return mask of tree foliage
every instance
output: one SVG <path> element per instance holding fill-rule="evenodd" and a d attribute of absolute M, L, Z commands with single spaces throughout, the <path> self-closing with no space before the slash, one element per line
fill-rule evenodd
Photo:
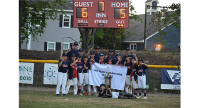
<path fill-rule="evenodd" d="M 62 14 L 66 15 L 64 11 L 59 7 L 64 7 L 66 3 L 66 1 L 64 0 L 53 0 L 55 1 L 49 0 L 21 0 L 23 3 L 22 11 L 19 12 L 23 13 L 22 15 L 22 21 L 20 21 L 21 25 L 21 43 L 23 43 L 25 39 L 30 39 L 29 38 L 28 36 L 29 36 L 30 34 L 33 39 L 33 41 L 38 41 L 37 38 L 38 35 L 40 35 L 45 32 L 44 29 L 45 27 L 46 29 L 47 24 L 46 20 L 50 20 L 48 19 L 55 20 L 59 20 L 57 11 L 59 10 L 63 13 Z M 26 42 L 27 44 L 28 40 Z"/>

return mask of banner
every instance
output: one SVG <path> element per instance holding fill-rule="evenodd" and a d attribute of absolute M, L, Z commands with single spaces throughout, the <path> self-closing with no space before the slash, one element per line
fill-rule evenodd
<path fill-rule="evenodd" d="M 123 90 L 124 89 L 126 76 L 127 71 L 127 67 L 123 67 L 110 65 L 98 64 L 99 63 L 94 63 L 94 65 L 92 65 L 92 70 L 89 70 L 89 85 L 101 86 L 100 85 L 101 83 L 105 84 L 105 75 L 107 75 L 108 70 L 108 66 L 109 66 L 110 72 L 109 76 L 110 75 L 114 77 L 112 77 L 111 85 L 111 89 Z"/>
<path fill-rule="evenodd" d="M 48 63 L 44 63 L 44 73 L 43 84 L 46 84 L 57 85 L 57 81 L 58 69 L 58 64 Z"/>
<path fill-rule="evenodd" d="M 19 63 L 19 83 L 33 84 L 33 79 L 34 67 L 34 63 Z"/>
<path fill-rule="evenodd" d="M 162 76 L 161 89 L 168 89 L 177 90 L 181 90 L 181 71 L 178 69 L 164 69 L 163 67 L 162 72 Z"/>

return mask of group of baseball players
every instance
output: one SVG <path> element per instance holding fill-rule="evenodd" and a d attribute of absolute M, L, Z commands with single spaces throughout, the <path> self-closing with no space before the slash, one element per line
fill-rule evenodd
<path fill-rule="evenodd" d="M 137 98 L 147 99 L 146 94 L 146 80 L 145 71 L 148 67 L 148 65 L 144 63 L 143 59 L 141 58 L 138 59 L 135 54 L 132 55 L 129 47 L 126 48 L 126 54 L 122 58 L 120 54 L 121 53 L 117 53 L 115 57 L 113 54 L 113 50 L 109 48 L 109 55 L 104 57 L 104 53 L 100 53 L 100 47 L 96 46 L 94 51 L 90 48 L 87 54 L 83 54 L 83 49 L 77 49 L 78 47 L 78 42 L 74 42 L 73 47 L 73 49 L 68 49 L 67 52 L 63 53 L 62 55 L 62 59 L 59 60 L 58 65 L 58 75 L 56 91 L 56 95 L 59 96 L 60 88 L 62 84 L 62 96 L 66 96 L 68 94 L 70 87 L 72 81 L 74 85 L 74 96 L 79 96 L 77 95 L 83 96 L 83 89 L 85 93 L 85 95 L 91 95 L 91 86 L 88 82 L 89 78 L 88 71 L 92 69 L 92 66 L 95 62 L 101 64 L 106 64 L 119 66 L 123 66 L 127 67 L 127 72 L 125 82 L 125 86 L 124 91 L 127 93 L 133 94 Z M 94 95 L 100 97 L 102 96 L 98 93 L 104 88 L 103 83 L 102 86 L 98 87 L 93 85 Z M 141 97 L 141 89 L 143 89 L 144 93 L 144 97 Z M 109 90 L 111 94 L 109 95 L 113 95 L 109 87 L 107 90 Z M 114 91 L 118 91 L 122 92 L 120 90 L 116 90 Z M 138 91 L 139 95 L 137 96 Z"/>

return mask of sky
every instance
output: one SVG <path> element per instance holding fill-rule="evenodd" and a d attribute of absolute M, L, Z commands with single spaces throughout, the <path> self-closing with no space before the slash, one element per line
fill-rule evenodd
<path fill-rule="evenodd" d="M 144 14 L 145 12 L 145 2 L 148 0 L 129 0 L 132 1 L 132 5 L 134 6 L 135 10 L 136 11 L 138 12 L 136 14 L 140 15 L 138 14 Z M 171 5 L 173 3 L 181 3 L 182 0 L 159 0 L 159 6 L 164 6 Z"/>

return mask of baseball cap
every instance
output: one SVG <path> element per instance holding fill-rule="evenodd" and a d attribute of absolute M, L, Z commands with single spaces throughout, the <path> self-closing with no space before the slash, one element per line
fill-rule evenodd
<path fill-rule="evenodd" d="M 78 45 L 78 42 L 76 41 L 75 40 L 74 45 Z"/>
<path fill-rule="evenodd" d="M 112 59 L 112 56 L 110 55 L 109 54 L 108 59 Z"/>
<path fill-rule="evenodd" d="M 128 47 L 127 46 L 126 51 L 131 49 Z"/>
<path fill-rule="evenodd" d="M 73 56 L 77 57 L 75 56 L 77 55 L 73 54 L 72 53 L 71 57 L 75 57 Z"/>
<path fill-rule="evenodd" d="M 99 56 L 104 56 L 104 54 L 102 53 L 100 53 Z"/>
<path fill-rule="evenodd" d="M 105 84 L 101 84 L 100 87 L 104 86 L 105 88 Z"/>
<path fill-rule="evenodd" d="M 81 57 L 82 59 L 82 55 L 80 54 L 76 57 Z"/>
<path fill-rule="evenodd" d="M 63 53 L 62 56 L 67 56 L 67 53 Z"/>
<path fill-rule="evenodd" d="M 125 57 L 130 57 L 130 55 L 128 54 L 126 54 Z"/>
<path fill-rule="evenodd" d="M 83 49 L 81 48 L 80 47 L 79 52 L 83 52 Z"/>
<path fill-rule="evenodd" d="M 83 58 L 88 58 L 88 56 L 86 55 L 84 55 Z"/>
<path fill-rule="evenodd" d="M 143 59 L 141 58 L 139 58 L 138 61 L 142 61 L 144 63 Z"/>
<path fill-rule="evenodd" d="M 90 54 L 93 55 L 96 53 L 94 51 L 90 51 Z"/>
<path fill-rule="evenodd" d="M 113 52 L 113 49 L 109 49 L 109 52 Z"/>
<path fill-rule="evenodd" d="M 100 49 L 100 47 L 98 46 L 96 46 L 95 49 Z"/>
<path fill-rule="evenodd" d="M 121 54 L 119 53 L 117 53 L 116 56 L 120 55 L 121 57 Z"/>

